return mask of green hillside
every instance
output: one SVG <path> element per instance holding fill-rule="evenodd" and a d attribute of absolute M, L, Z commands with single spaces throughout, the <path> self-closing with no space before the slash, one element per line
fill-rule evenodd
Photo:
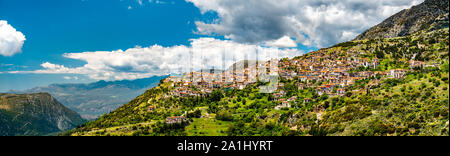
<path fill-rule="evenodd" d="M 449 28 L 437 29 L 428 29 L 417 32 L 409 36 L 388 39 L 358 40 L 342 43 L 329 48 L 323 49 L 290 59 L 281 59 L 279 65 L 281 72 L 310 73 L 309 67 L 322 66 L 316 62 L 323 64 L 330 63 L 337 68 L 321 67 L 322 72 L 328 73 L 314 77 L 323 77 L 341 69 L 346 69 L 342 74 L 354 81 L 341 86 L 332 79 L 304 80 L 299 75 L 281 76 L 279 81 L 280 85 L 275 93 L 260 93 L 259 86 L 268 84 L 260 82 L 247 85 L 244 89 L 217 88 L 205 97 L 195 96 L 180 97 L 169 95 L 180 85 L 174 82 L 167 81 L 141 95 L 118 109 L 78 128 L 67 132 L 61 135 L 170 135 L 185 136 L 209 135 L 216 136 L 220 135 L 239 136 L 272 136 L 309 135 L 318 136 L 325 135 L 366 136 L 431 135 L 436 136 L 449 134 L 449 60 L 448 55 Z M 305 68 L 296 62 L 311 62 L 315 64 Z M 364 65 L 364 60 L 377 65 L 366 65 L 352 66 L 356 62 Z M 289 107 L 274 108 L 283 103 L 289 103 Z M 199 86 L 191 85 L 190 90 L 200 90 Z M 389 75 L 395 72 L 399 72 L 401 76 Z M 412 61 L 419 62 L 419 65 L 412 63 Z"/>

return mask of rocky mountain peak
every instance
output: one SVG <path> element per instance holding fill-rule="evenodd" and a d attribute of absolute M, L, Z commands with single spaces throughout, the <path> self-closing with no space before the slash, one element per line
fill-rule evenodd
<path fill-rule="evenodd" d="M 361 34 L 355 38 L 355 40 L 372 39 L 392 38 L 410 35 L 416 32 L 423 30 L 431 29 L 434 27 L 448 27 L 448 19 L 449 5 L 448 1 L 442 0 L 425 0 L 424 2 L 416 6 L 411 7 L 413 8 L 403 10 L 385 20 L 381 23 L 369 29 Z M 444 22 L 441 21 L 444 20 Z"/>

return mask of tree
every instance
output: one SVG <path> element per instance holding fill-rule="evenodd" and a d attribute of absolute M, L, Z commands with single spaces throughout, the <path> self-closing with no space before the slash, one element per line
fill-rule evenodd
<path fill-rule="evenodd" d="M 381 50 L 377 49 L 376 52 L 376 57 L 380 59 L 383 59 L 384 57 L 384 52 Z"/>
<path fill-rule="evenodd" d="M 216 113 L 219 109 L 216 103 L 214 102 L 213 102 L 209 105 L 208 110 L 210 113 Z"/>
<path fill-rule="evenodd" d="M 221 110 L 216 114 L 216 118 L 217 120 L 228 121 L 232 121 L 233 118 L 231 113 L 229 111 L 225 110 Z"/>
<path fill-rule="evenodd" d="M 215 89 L 217 90 L 215 90 L 211 93 L 210 98 L 209 96 L 211 102 L 217 102 L 221 100 L 224 96 L 221 90 Z"/>
<path fill-rule="evenodd" d="M 296 83 L 286 83 L 284 87 L 284 90 L 287 91 L 287 95 L 290 96 L 291 96 L 297 92 L 298 91 L 298 87 L 294 84 Z"/>
<path fill-rule="evenodd" d="M 190 118 L 200 118 L 201 116 L 201 110 L 198 109 L 193 112 L 187 114 L 187 117 Z"/>
<path fill-rule="evenodd" d="M 326 94 L 324 94 L 320 97 L 320 101 L 324 101 L 328 99 L 330 97 Z"/>

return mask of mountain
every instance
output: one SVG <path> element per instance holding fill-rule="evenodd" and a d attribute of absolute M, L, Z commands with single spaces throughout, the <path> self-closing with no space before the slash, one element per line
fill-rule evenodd
<path fill-rule="evenodd" d="M 255 60 L 241 60 L 243 61 L 239 61 L 230 66 L 226 71 L 228 72 L 232 72 L 234 70 L 242 71 L 246 68 L 252 67 L 256 67 L 256 64 L 259 62 Z"/>
<path fill-rule="evenodd" d="M 0 136 L 29 135 L 45 135 L 70 129 L 82 124 L 84 121 L 79 114 L 67 108 L 60 103 L 48 93 L 24 94 L 10 94 L 0 93 Z"/>
<path fill-rule="evenodd" d="M 270 83 L 256 82 L 249 83 L 242 87 L 240 82 L 211 81 L 185 83 L 176 78 L 168 78 L 156 87 L 149 90 L 115 110 L 66 133 L 65 135 L 80 136 L 136 135 L 153 136 L 265 136 L 449 136 L 449 27 L 432 26 L 434 27 L 422 27 L 402 36 L 393 38 L 389 37 L 380 39 L 374 35 L 368 36 L 363 40 L 354 40 L 292 58 L 285 58 L 278 62 L 279 81 Z M 407 17 L 390 18 L 393 23 L 406 19 L 417 21 L 424 17 L 411 14 Z M 274 87 L 276 91 L 269 93 L 261 92 L 261 86 Z M 426 1 L 415 8 L 422 7 L 441 3 L 436 1 Z M 251 62 L 241 61 L 228 70 L 243 70 L 235 67 L 239 64 L 251 64 Z M 389 34 L 390 29 L 380 30 L 377 34 Z M 430 12 L 439 12 L 439 7 L 430 7 Z M 439 23 L 448 23 L 448 18 L 443 18 Z M 252 74 L 243 74 L 244 77 Z"/>
<path fill-rule="evenodd" d="M 184 83 L 172 82 L 162 83 L 132 100 L 126 104 L 94 121 L 87 122 L 79 128 L 70 131 L 65 135 L 82 136 L 134 135 L 153 136 L 196 136 L 200 135 L 215 136 L 282 136 L 286 135 L 315 136 L 413 136 L 420 135 L 449 136 L 449 93 L 448 28 L 428 32 L 416 33 L 415 35 L 393 39 L 348 42 L 290 59 L 279 61 L 280 71 L 296 71 L 300 76 L 281 76 L 277 90 L 273 93 L 260 93 L 260 83 L 248 84 L 243 90 L 225 85 L 207 94 L 201 91 L 208 89 L 201 84 L 184 87 Z M 379 62 L 375 65 L 364 66 L 366 60 Z M 419 66 L 412 67 L 411 58 Z M 183 96 L 184 91 L 190 94 Z M 310 69 L 309 62 L 314 68 Z M 305 77 L 308 81 L 301 79 Z"/>
<path fill-rule="evenodd" d="M 225 70 L 215 69 L 205 69 L 197 70 L 197 72 L 208 73 L 217 73 L 230 72 L 237 71 L 241 71 L 245 69 L 246 68 L 256 66 L 257 61 L 253 60 L 242 60 L 235 63 L 234 63 L 226 69 Z"/>
<path fill-rule="evenodd" d="M 103 114 L 108 113 L 113 110 L 126 103 L 148 89 L 156 86 L 159 82 L 159 81 L 168 76 L 156 76 L 148 78 L 132 80 L 114 81 L 99 81 L 94 83 L 84 84 L 53 84 L 46 87 L 38 87 L 23 91 L 13 91 L 13 93 L 33 93 L 48 92 L 64 105 L 80 114 L 84 119 L 94 119 Z"/>
<path fill-rule="evenodd" d="M 198 70 L 197 72 L 208 73 L 221 73 L 225 71 L 218 69 L 200 69 L 202 70 Z"/>
<path fill-rule="evenodd" d="M 426 0 L 420 4 L 409 9 L 405 9 L 383 21 L 383 22 L 369 29 L 355 38 L 355 40 L 372 39 L 392 38 L 397 37 L 407 36 L 412 34 L 421 30 L 428 29 L 431 27 L 436 27 L 437 29 L 449 26 L 448 20 L 449 6 L 448 1 L 442 0 Z"/>

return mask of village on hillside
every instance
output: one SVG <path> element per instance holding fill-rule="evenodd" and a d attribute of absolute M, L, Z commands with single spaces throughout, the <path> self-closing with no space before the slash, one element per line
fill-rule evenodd
<path fill-rule="evenodd" d="M 206 97 L 215 89 L 243 89 L 248 85 L 252 85 L 269 75 L 276 75 L 285 80 L 296 80 L 296 86 L 300 90 L 308 88 L 312 88 L 320 96 L 325 94 L 329 96 L 342 96 L 347 92 L 358 92 L 358 90 L 348 90 L 347 88 L 352 85 L 358 80 L 363 80 L 369 78 L 389 78 L 396 79 L 403 78 L 406 73 L 415 68 L 423 68 L 428 65 L 421 61 L 409 60 L 409 69 L 393 69 L 385 71 L 377 71 L 380 61 L 376 58 L 369 59 L 359 57 L 365 52 L 352 52 L 347 55 L 342 55 L 343 51 L 331 53 L 323 50 L 319 50 L 300 57 L 296 57 L 291 59 L 271 60 L 263 62 L 257 62 L 253 65 L 248 66 L 247 64 L 240 70 L 235 67 L 223 72 L 216 72 L 214 69 L 209 72 L 192 72 L 185 74 L 181 77 L 171 76 L 163 80 L 164 83 L 169 83 L 174 89 L 169 92 L 166 96 L 188 97 L 195 96 Z M 273 108 L 277 110 L 286 107 L 291 107 L 291 103 L 296 103 L 297 96 L 286 97 L 286 93 L 283 88 L 285 83 L 280 82 L 276 82 L 278 88 L 273 93 L 274 99 L 281 104 Z M 305 98 L 302 103 L 307 103 L 314 99 L 309 98 Z M 378 81 L 373 81 L 371 85 L 377 85 Z M 363 68 L 366 70 L 358 71 L 357 68 Z M 276 68 L 272 67 L 276 64 Z"/>

